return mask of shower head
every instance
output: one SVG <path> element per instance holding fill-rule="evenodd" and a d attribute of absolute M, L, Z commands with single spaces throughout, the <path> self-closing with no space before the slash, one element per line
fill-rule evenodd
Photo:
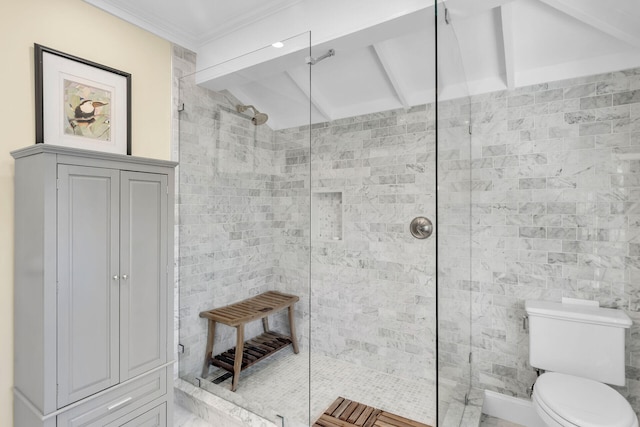
<path fill-rule="evenodd" d="M 259 112 L 254 106 L 250 105 L 236 105 L 236 110 L 241 113 L 245 112 L 248 109 L 252 109 L 254 113 L 254 117 L 251 120 L 252 123 L 257 126 L 266 123 L 268 119 L 268 115 L 264 113 Z"/>
<path fill-rule="evenodd" d="M 251 120 L 254 125 L 261 125 L 267 122 L 268 118 L 268 115 L 264 113 L 257 112 Z"/>

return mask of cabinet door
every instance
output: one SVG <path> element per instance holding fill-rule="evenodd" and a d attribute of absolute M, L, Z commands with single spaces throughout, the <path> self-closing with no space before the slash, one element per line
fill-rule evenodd
<path fill-rule="evenodd" d="M 120 374 L 121 381 L 131 378 L 166 362 L 167 308 L 167 268 L 168 264 L 167 229 L 168 198 L 167 191 L 167 176 L 149 173 L 121 172 L 121 239 L 120 269 L 122 276 L 120 293 L 120 311 L 121 315 L 120 338 L 121 355 Z"/>
<path fill-rule="evenodd" d="M 115 170 L 64 165 L 58 165 L 58 178 L 57 236 L 58 240 L 57 279 L 58 283 L 57 310 L 58 345 L 57 356 L 58 407 L 64 406 L 118 383 L 119 379 L 119 288 L 118 284 L 119 265 L 119 171 Z M 56 333 L 50 329 L 48 333 Z"/>

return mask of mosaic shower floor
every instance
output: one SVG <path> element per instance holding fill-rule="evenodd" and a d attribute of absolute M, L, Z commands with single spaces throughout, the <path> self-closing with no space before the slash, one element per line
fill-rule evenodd
<path fill-rule="evenodd" d="M 339 396 L 353 400 L 427 424 L 435 425 L 435 385 L 430 383 L 399 378 L 364 367 L 317 354 L 310 355 L 303 351 L 296 355 L 289 349 L 285 349 L 241 373 L 238 389 L 235 393 L 230 391 L 230 378 L 216 385 L 211 381 L 223 375 L 226 371 L 212 370 L 206 382 L 201 383 L 201 387 L 219 396 L 266 418 L 275 421 L 279 415 L 284 417 L 287 426 L 307 426 L 318 418 L 329 405 Z M 309 369 L 311 369 L 311 382 L 313 386 L 309 397 Z"/>

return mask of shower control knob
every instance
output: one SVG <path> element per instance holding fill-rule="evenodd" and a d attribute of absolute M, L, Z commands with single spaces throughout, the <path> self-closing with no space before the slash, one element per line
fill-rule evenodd
<path fill-rule="evenodd" d="M 433 224 L 428 218 L 424 217 L 416 217 L 411 221 L 409 229 L 414 238 L 421 239 L 425 239 L 431 236 L 433 232 Z"/>

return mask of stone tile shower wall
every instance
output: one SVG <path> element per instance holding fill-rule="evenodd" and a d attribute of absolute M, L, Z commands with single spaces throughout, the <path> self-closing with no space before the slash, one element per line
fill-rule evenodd
<path fill-rule="evenodd" d="M 414 217 L 423 215 L 435 219 L 435 138 L 433 106 L 418 106 L 407 111 L 399 110 L 366 115 L 315 125 L 312 131 L 311 174 L 312 233 L 311 266 L 312 291 L 311 320 L 311 350 L 404 378 L 423 380 L 435 383 L 435 239 L 417 240 L 409 234 L 408 225 Z"/>
<path fill-rule="evenodd" d="M 473 382 L 475 386 L 522 397 L 536 377 L 528 363 L 528 336 L 521 326 L 525 299 L 559 300 L 564 297 L 599 300 L 602 306 L 624 309 L 635 322 L 627 336 L 627 386 L 620 389 L 631 401 L 636 413 L 640 410 L 640 68 L 583 78 L 554 82 L 474 97 L 470 105 L 473 116 L 472 188 L 473 212 L 473 280 L 472 284 Z"/>
<path fill-rule="evenodd" d="M 276 131 L 277 163 L 280 171 L 274 202 L 281 234 L 276 271 L 280 288 L 285 291 L 308 289 L 309 265 L 311 261 L 311 307 L 303 315 L 311 320 L 310 343 L 312 351 L 406 378 L 435 382 L 435 240 L 418 241 L 412 238 L 407 229 L 412 217 L 423 214 L 435 219 L 435 144 L 433 107 L 421 106 L 408 111 L 390 111 L 313 125 L 311 133 L 311 156 L 309 152 L 309 133 L 307 127 Z M 311 259 L 307 250 L 311 233 Z"/>

